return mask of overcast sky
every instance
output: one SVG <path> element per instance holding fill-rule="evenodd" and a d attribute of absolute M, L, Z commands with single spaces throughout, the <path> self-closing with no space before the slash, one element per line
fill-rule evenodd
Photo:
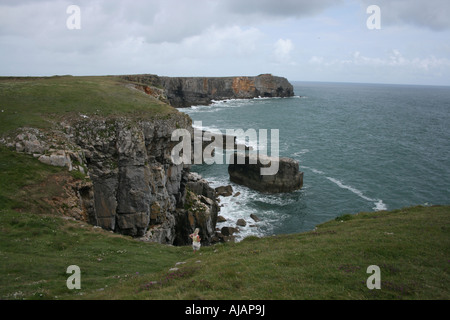
<path fill-rule="evenodd" d="M 209 0 L 0 0 L 0 75 L 28 76 L 41 75 L 99 75 L 148 73 L 171 76 L 215 76 L 256 75 L 266 72 L 285 77 L 292 81 L 326 81 L 450 85 L 450 0 Z M 366 13 L 370 4 L 380 7 L 380 19 L 372 20 L 374 12 Z M 373 22 L 380 21 L 380 29 L 368 29 L 367 20 Z M 75 11 L 66 11 L 71 4 L 80 8 L 79 20 Z"/>

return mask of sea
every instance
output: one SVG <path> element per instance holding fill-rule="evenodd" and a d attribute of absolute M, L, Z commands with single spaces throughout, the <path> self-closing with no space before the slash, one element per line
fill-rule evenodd
<path fill-rule="evenodd" d="M 220 197 L 220 213 L 227 221 L 216 224 L 218 228 L 225 226 L 236 226 L 237 219 L 244 219 L 247 223 L 236 235 L 236 242 L 250 236 L 264 237 L 279 234 L 299 233 L 312 230 L 318 225 L 345 214 L 391 210 L 418 205 L 450 205 L 450 87 L 437 86 L 308 82 L 291 82 L 294 87 L 295 96 L 288 98 L 263 98 L 216 101 L 207 106 L 196 106 L 178 109 L 189 115 L 198 129 L 209 130 L 226 134 L 227 130 L 238 133 L 238 143 L 244 143 L 252 147 L 254 152 L 263 152 L 270 155 L 277 145 L 279 156 L 292 158 L 298 161 L 300 170 L 304 173 L 302 189 L 290 193 L 274 194 L 264 194 L 231 182 L 228 174 L 227 153 L 220 150 L 225 160 L 201 165 L 193 165 L 191 171 L 196 172 L 209 181 L 212 187 L 232 185 L 234 196 Z M 249 132 L 257 132 L 257 140 L 245 137 Z M 272 132 L 278 132 L 278 139 L 271 140 Z M 262 138 L 265 128 L 268 138 L 267 144 Z M 261 221 L 255 222 L 250 214 L 256 215 Z"/>

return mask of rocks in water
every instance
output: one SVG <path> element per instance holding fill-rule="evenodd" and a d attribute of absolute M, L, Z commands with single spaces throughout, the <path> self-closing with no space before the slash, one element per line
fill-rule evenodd
<path fill-rule="evenodd" d="M 228 168 L 229 175 L 232 182 L 245 186 L 264 193 L 278 193 L 291 192 L 300 189 L 303 185 L 303 172 L 299 171 L 299 162 L 290 158 L 278 158 L 258 155 L 256 154 L 245 154 L 234 152 L 231 156 Z M 274 174 L 262 174 L 264 169 Z"/>
<path fill-rule="evenodd" d="M 239 229 L 232 227 L 222 227 L 221 229 L 221 233 L 225 236 L 229 236 L 234 234 L 235 233 L 239 232 Z"/>
<path fill-rule="evenodd" d="M 226 222 L 227 220 L 227 219 L 220 215 L 218 215 L 217 219 L 217 223 Z"/>
<path fill-rule="evenodd" d="M 226 185 L 228 186 L 222 186 L 215 188 L 216 196 L 220 196 L 227 197 L 232 195 L 233 194 L 233 190 L 231 185 Z"/>
<path fill-rule="evenodd" d="M 236 234 L 240 232 L 239 226 L 244 228 L 247 227 L 254 228 L 259 226 L 256 224 L 248 224 L 245 219 L 240 218 L 236 222 L 236 227 L 230 226 L 223 226 L 221 229 L 217 228 L 215 235 L 213 238 L 213 242 L 219 242 L 236 241 Z M 252 213 L 250 216 L 256 223 L 262 220 L 259 217 Z M 230 221 L 220 216 L 218 216 L 217 223 L 221 222 L 219 223 Z"/>

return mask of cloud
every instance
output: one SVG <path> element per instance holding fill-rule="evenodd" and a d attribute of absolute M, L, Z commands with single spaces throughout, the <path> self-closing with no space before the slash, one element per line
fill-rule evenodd
<path fill-rule="evenodd" d="M 258 14 L 266 16 L 298 17 L 303 17 L 318 14 L 327 8 L 341 3 L 343 1 L 329 0 L 317 0 L 313 1 L 307 0 L 282 0 L 278 1 L 270 0 L 227 0 L 225 6 L 229 11 L 245 15 L 252 14 Z"/>
<path fill-rule="evenodd" d="M 289 63 L 291 60 L 291 53 L 294 47 L 293 42 L 289 39 L 279 39 L 274 45 L 274 52 L 275 60 L 279 63 Z"/>
<path fill-rule="evenodd" d="M 356 67 L 363 68 L 367 71 L 377 69 L 386 71 L 390 70 L 387 74 L 390 72 L 397 72 L 401 70 L 428 72 L 433 72 L 441 74 L 443 70 L 450 70 L 450 59 L 446 58 L 438 58 L 434 55 L 430 55 L 426 57 L 405 57 L 398 49 L 393 49 L 385 57 L 371 57 L 364 55 L 359 51 L 353 52 L 350 57 L 341 59 L 327 59 L 322 56 L 312 56 L 307 63 L 319 67 L 328 67 L 332 68 L 336 67 L 341 68 L 352 68 Z"/>
<path fill-rule="evenodd" d="M 267 19 L 283 17 L 302 17 L 316 14 L 337 2 L 330 0 L 309 1 L 301 0 L 285 0 L 281 1 L 265 0 L 169 0 L 135 0 L 131 1 L 119 0 L 114 1 L 104 0 L 79 0 L 75 3 L 81 8 L 82 20 L 82 28 L 89 30 L 89 35 L 101 41 L 101 37 L 125 37 L 124 33 L 132 33 L 137 37 L 143 36 L 148 43 L 179 42 L 186 38 L 201 34 L 205 29 L 213 27 L 228 27 L 237 25 L 251 27 L 261 23 L 261 18 Z M 35 1 L 27 0 L 22 1 L 4 0 L 0 3 L 0 32 L 17 35 L 34 34 L 39 30 L 52 33 L 58 32 L 58 29 L 65 27 L 66 9 L 74 1 L 64 0 L 39 0 Z"/>
<path fill-rule="evenodd" d="M 374 2 L 380 7 L 381 11 L 382 28 L 386 25 L 409 25 L 419 27 L 424 27 L 436 31 L 440 31 L 450 29 L 450 1 L 446 0 L 378 0 Z M 371 0 L 361 0 L 361 3 L 366 7 L 375 3 Z"/>

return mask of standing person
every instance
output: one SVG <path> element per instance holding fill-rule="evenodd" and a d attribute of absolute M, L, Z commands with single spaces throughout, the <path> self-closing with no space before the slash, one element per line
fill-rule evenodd
<path fill-rule="evenodd" d="M 198 234 L 199 232 L 199 228 L 196 228 L 194 231 L 194 233 L 189 235 L 189 237 L 193 240 L 192 245 L 194 253 L 198 250 L 199 250 L 201 245 L 200 241 L 201 239 Z"/>

